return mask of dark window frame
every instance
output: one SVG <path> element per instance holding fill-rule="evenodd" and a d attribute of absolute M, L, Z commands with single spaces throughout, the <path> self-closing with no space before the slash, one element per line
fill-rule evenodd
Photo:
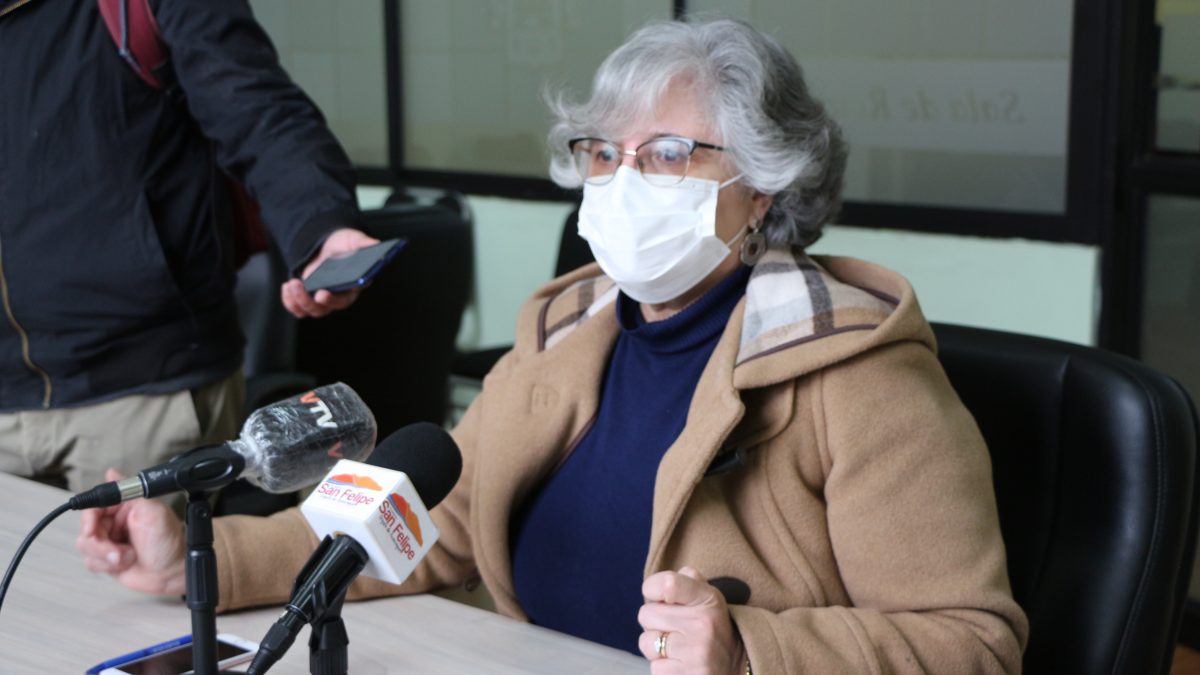
<path fill-rule="evenodd" d="M 1105 311 L 1101 315 L 1100 337 L 1103 346 L 1137 357 L 1141 356 L 1145 257 L 1148 232 L 1148 209 L 1151 198 L 1155 195 L 1200 198 L 1200 154 L 1161 150 L 1156 145 L 1158 94 L 1155 84 L 1160 63 L 1161 31 L 1157 25 L 1154 7 L 1135 0 L 1123 0 L 1114 3 L 1120 13 L 1118 36 L 1113 42 L 1114 53 L 1121 55 L 1114 73 L 1121 94 L 1113 104 L 1117 121 L 1113 134 L 1115 148 L 1114 171 L 1117 177 L 1117 209 L 1105 256 Z"/>
<path fill-rule="evenodd" d="M 1156 142 L 1158 96 L 1155 85 L 1160 64 L 1161 32 L 1156 23 L 1153 6 L 1134 0 L 1122 0 L 1124 30 L 1118 46 L 1122 55 L 1119 77 L 1121 91 L 1117 132 L 1120 209 L 1118 216 L 1121 226 L 1110 251 L 1106 251 L 1106 278 L 1113 278 L 1111 308 L 1102 314 L 1101 335 L 1106 346 L 1136 357 L 1141 356 L 1147 239 L 1149 234 L 1148 211 L 1153 196 L 1176 196 L 1200 199 L 1200 154 L 1158 150 Z M 1200 601 L 1187 598 L 1179 627 L 1178 642 L 1194 649 L 1200 649 Z"/>
<path fill-rule="evenodd" d="M 1100 346 L 1136 355 L 1137 338 L 1129 336 L 1129 319 L 1139 314 L 1140 268 L 1128 249 L 1142 234 L 1124 226 L 1132 206 L 1145 202 L 1127 189 L 1129 175 L 1121 171 L 1130 134 L 1129 117 L 1117 95 L 1129 84 L 1128 39 L 1119 29 L 1131 22 L 1129 7 L 1138 0 L 1114 0 L 1098 3 L 1075 0 L 1073 11 L 1065 210 L 1061 214 L 901 204 L 847 200 L 837 221 L 839 225 L 992 238 L 1016 238 L 1097 246 L 1102 251 L 1101 282 L 1103 290 L 1098 337 Z M 455 189 L 464 193 L 536 201 L 577 202 L 579 191 L 565 190 L 543 178 L 412 168 L 404 166 L 403 68 L 400 41 L 403 16 L 401 0 L 383 0 L 388 114 L 389 167 L 361 167 L 358 174 L 364 183 Z M 1151 181 L 1162 158 L 1155 158 L 1136 175 L 1136 181 Z M 671 0 L 674 16 L 683 17 L 687 10 L 687 0 Z"/>
<path fill-rule="evenodd" d="M 991 237 L 1020 237 L 1040 240 L 1092 244 L 1102 243 L 1096 215 L 1103 207 L 1094 197 L 1098 187 L 1103 187 L 1103 119 L 1084 104 L 1103 94 L 1108 78 L 1104 68 L 1106 44 L 1092 27 L 1105 21 L 1095 4 L 1076 0 L 1073 33 L 1086 39 L 1073 39 L 1069 124 L 1066 208 L 1061 214 L 884 203 L 848 200 L 838 223 L 842 225 L 874 227 Z M 446 171 L 411 168 L 404 166 L 404 137 L 402 55 L 399 39 L 403 18 L 401 0 L 384 0 L 388 95 L 389 157 L 392 162 L 385 175 L 375 167 L 365 170 L 373 178 L 388 178 L 400 184 L 436 187 L 453 187 L 467 193 L 545 201 L 569 201 L 577 198 L 577 193 L 562 190 L 547 179 L 465 171 Z M 686 0 L 672 0 L 673 13 L 678 17 L 686 15 Z"/>

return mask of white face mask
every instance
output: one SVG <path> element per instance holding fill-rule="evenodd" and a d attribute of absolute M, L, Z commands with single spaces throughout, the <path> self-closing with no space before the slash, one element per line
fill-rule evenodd
<path fill-rule="evenodd" d="M 635 169 L 620 165 L 610 183 L 602 185 L 585 184 L 579 215 L 579 235 L 588 242 L 598 264 L 626 295 L 641 303 L 660 304 L 681 296 L 708 276 L 730 253 L 730 247 L 716 235 L 716 209 L 719 190 L 739 179 L 740 175 L 721 183 L 714 180 L 686 177 L 680 183 L 667 187 L 650 185 Z"/>

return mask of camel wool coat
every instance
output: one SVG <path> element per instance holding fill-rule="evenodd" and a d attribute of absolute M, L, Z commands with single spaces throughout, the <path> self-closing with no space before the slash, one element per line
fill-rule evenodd
<path fill-rule="evenodd" d="M 989 455 L 973 419 L 953 391 L 936 357 L 934 337 L 909 285 L 899 274 L 850 258 L 811 258 L 798 251 L 771 250 L 759 261 L 697 385 L 684 429 L 657 466 L 646 574 L 691 565 L 707 578 L 729 578 L 750 592 L 729 610 L 756 674 L 1018 673 L 1027 636 L 1027 620 L 1011 594 L 992 484 Z M 526 620 L 513 589 L 508 535 L 511 515 L 576 446 L 596 416 L 608 357 L 618 334 L 615 285 L 591 264 L 537 290 L 520 313 L 514 347 L 484 380 L 483 389 L 452 434 L 465 458 L 461 480 L 432 514 L 442 537 L 410 578 L 399 587 L 360 577 L 348 594 L 351 599 L 430 590 L 483 580 L 501 613 Z M 296 508 L 264 519 L 241 516 L 218 519 L 215 530 L 222 609 L 286 602 L 293 578 L 317 542 Z"/>

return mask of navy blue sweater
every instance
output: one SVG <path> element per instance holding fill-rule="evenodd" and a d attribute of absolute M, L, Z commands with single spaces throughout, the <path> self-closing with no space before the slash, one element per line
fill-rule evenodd
<path fill-rule="evenodd" d="M 695 387 L 737 302 L 744 295 L 750 269 L 741 267 L 683 311 L 665 320 L 646 323 L 637 303 L 620 293 L 616 308 L 622 328 L 610 359 L 595 424 L 562 465 L 514 516 L 511 529 L 514 584 L 520 604 L 535 624 L 636 653 L 640 628 L 636 615 L 643 602 L 641 587 L 649 542 L 655 478 L 661 457 L 682 431 Z"/>

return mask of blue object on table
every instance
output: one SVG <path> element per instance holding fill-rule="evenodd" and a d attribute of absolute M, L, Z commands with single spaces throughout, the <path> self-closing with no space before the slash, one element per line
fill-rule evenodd
<path fill-rule="evenodd" d="M 98 675 L 101 671 L 140 659 L 164 651 L 177 648 L 191 643 L 193 638 L 191 634 L 170 640 L 105 661 L 92 667 L 86 671 L 85 675 Z"/>

